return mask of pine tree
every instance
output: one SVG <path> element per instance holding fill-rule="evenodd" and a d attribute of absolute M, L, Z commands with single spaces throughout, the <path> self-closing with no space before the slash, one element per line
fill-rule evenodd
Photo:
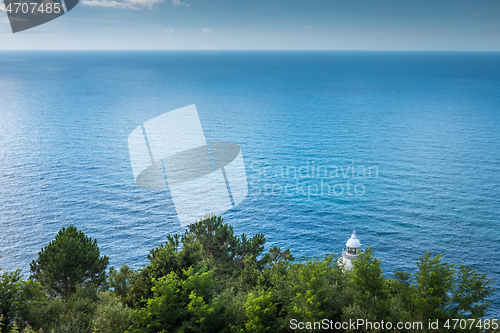
<path fill-rule="evenodd" d="M 67 228 L 62 228 L 56 236 L 55 240 L 41 250 L 37 259 L 32 261 L 30 268 L 32 273 L 30 278 L 41 283 L 48 291 L 52 296 L 61 296 L 66 298 L 76 290 L 77 285 L 90 283 L 96 286 L 104 284 L 106 280 L 106 269 L 109 260 L 107 256 L 100 256 L 100 252 L 97 245 L 97 241 L 87 236 L 72 225 Z"/>

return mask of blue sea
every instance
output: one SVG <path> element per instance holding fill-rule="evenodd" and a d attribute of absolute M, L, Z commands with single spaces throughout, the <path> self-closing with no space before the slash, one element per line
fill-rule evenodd
<path fill-rule="evenodd" d="M 354 229 L 364 247 L 370 246 L 383 263 L 385 274 L 390 277 L 395 269 L 415 271 L 417 258 L 429 251 L 458 266 L 462 262 L 495 279 L 494 285 L 500 288 L 500 53 L 444 52 L 139 52 L 123 51 L 0 52 L 0 268 L 9 271 L 20 268 L 28 275 L 29 265 L 40 249 L 53 239 L 60 228 L 72 224 L 97 240 L 102 254 L 109 256 L 112 267 L 128 264 L 138 268 L 147 263 L 146 254 L 170 234 L 182 232 L 169 190 L 145 190 L 134 184 L 127 139 L 133 129 L 160 114 L 195 103 L 207 141 L 233 142 L 240 146 L 246 168 L 249 190 L 246 200 L 222 215 L 238 234 L 265 233 L 268 248 L 275 245 L 290 249 L 296 257 L 340 253 Z M 500 291 L 494 295 L 491 315 L 500 316 Z"/>

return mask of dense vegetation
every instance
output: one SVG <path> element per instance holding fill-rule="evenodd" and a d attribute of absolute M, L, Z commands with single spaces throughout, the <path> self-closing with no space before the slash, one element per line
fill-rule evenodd
<path fill-rule="evenodd" d="M 295 260 L 290 251 L 275 247 L 264 253 L 265 236 L 259 233 L 251 238 L 235 235 L 232 228 L 219 217 L 208 216 L 202 220 L 190 226 L 183 235 L 169 236 L 167 242 L 150 251 L 147 265 L 137 270 L 127 266 L 107 270 L 108 258 L 101 256 L 96 242 L 72 226 L 62 229 L 51 243 L 41 250 L 37 259 L 32 262 L 30 279 L 23 281 L 21 271 L 4 272 L 0 277 L 0 332 L 24 332 L 52 331 L 56 333 L 115 332 L 155 333 L 160 332 L 289 332 L 301 321 L 305 327 L 296 331 L 316 332 L 319 328 L 313 324 L 327 319 L 333 323 L 355 321 L 360 318 L 371 322 L 423 322 L 422 331 L 472 331 L 476 332 L 493 331 L 493 325 L 485 325 L 485 316 L 490 305 L 488 299 L 494 291 L 488 278 L 463 264 L 457 268 L 428 253 L 422 256 L 417 263 L 416 273 L 396 271 L 393 278 L 384 277 L 380 262 L 368 247 L 355 261 L 353 271 L 346 271 L 338 265 L 337 258 L 333 253 L 320 258 Z M 481 325 L 464 330 L 459 326 L 444 328 L 443 324 L 449 319 L 483 319 Z M 350 326 L 337 331 L 385 331 L 368 327 L 354 329 Z M 440 329 L 428 330 L 428 322 L 440 321 Z M 336 331 L 332 326 L 328 331 Z"/>

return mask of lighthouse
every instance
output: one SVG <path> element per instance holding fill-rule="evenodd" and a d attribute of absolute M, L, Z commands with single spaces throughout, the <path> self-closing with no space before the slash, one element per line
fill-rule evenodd
<path fill-rule="evenodd" d="M 351 270 L 352 268 L 352 260 L 356 260 L 359 256 L 360 252 L 361 244 L 356 235 L 356 231 L 353 231 L 353 232 L 350 239 L 346 242 L 346 246 L 343 250 L 342 252 L 342 256 L 338 261 L 340 265 L 343 265 L 345 270 Z"/>

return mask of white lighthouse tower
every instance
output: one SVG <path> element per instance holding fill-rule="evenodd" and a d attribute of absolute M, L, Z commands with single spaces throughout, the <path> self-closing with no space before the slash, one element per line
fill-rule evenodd
<path fill-rule="evenodd" d="M 358 258 L 360 253 L 361 244 L 359 240 L 357 238 L 356 233 L 354 230 L 351 237 L 347 242 L 346 245 L 342 252 L 342 256 L 339 260 L 339 264 L 343 265 L 345 270 L 351 270 L 352 268 L 352 260 L 354 260 Z"/>

